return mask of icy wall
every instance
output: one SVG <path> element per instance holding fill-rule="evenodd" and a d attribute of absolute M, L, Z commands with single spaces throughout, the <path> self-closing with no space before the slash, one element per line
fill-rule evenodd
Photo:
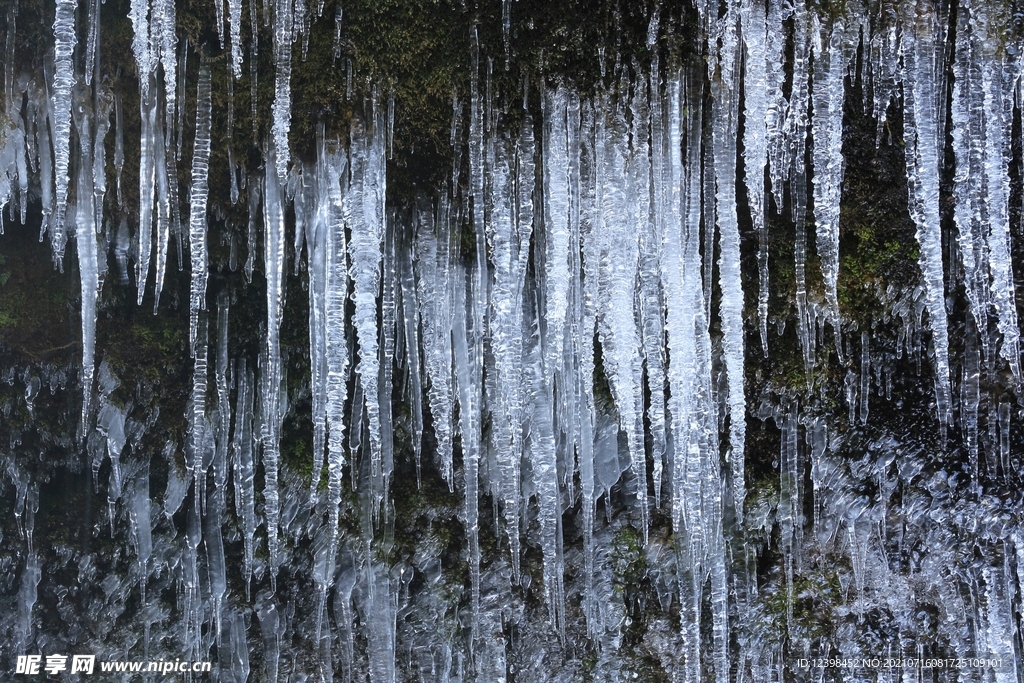
<path fill-rule="evenodd" d="M 1022 14 L 1012 2 L 709 2 L 555 9 L 525 1 L 476 6 L 283 0 L 176 3 L 172 0 L 8 0 L 0 139 L 0 510 L 0 668 L 21 654 L 87 653 L 106 659 L 213 661 L 217 681 L 516 681 L 1021 680 L 1024 549 L 1018 273 L 1024 256 L 1021 134 Z M 997 669 L 801 669 L 801 657 L 986 657 L 1002 660 Z"/>

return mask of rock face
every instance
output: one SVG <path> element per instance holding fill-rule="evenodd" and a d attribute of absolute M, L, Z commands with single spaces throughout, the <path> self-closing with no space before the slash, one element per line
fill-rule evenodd
<path fill-rule="evenodd" d="M 764 4 L 753 0 L 552 7 L 545 3 L 275 2 L 176 3 L 171 0 L 22 0 L 7 7 L 0 146 L 0 550 L 0 658 L 14 668 L 33 655 L 95 655 L 99 675 L 113 662 L 210 663 L 194 681 L 716 681 L 917 679 L 1018 681 L 1024 604 L 1020 328 L 1015 276 L 1022 264 L 1021 17 L 1010 4 L 980 0 Z"/>

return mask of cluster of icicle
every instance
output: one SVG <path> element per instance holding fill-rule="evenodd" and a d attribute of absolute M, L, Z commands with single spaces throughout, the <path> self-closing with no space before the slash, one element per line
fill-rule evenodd
<path fill-rule="evenodd" d="M 191 262 L 190 337 L 194 374 L 185 475 L 172 475 L 163 511 L 172 516 L 194 485 L 182 572 L 188 653 L 197 659 L 230 632 L 232 657 L 245 658 L 243 618 L 221 615 L 228 596 L 221 528 L 229 478 L 243 535 L 246 585 L 253 575 L 257 525 L 265 525 L 271 582 L 282 563 L 283 509 L 279 443 L 287 404 L 279 337 L 284 307 L 287 208 L 295 212 L 296 257 L 307 267 L 314 444 L 310 505 L 326 514 L 315 541 L 316 639 L 319 643 L 333 589 L 336 622 L 349 613 L 355 568 L 367 594 L 371 681 L 395 679 L 395 614 L 406 571 L 380 567 L 367 540 L 393 510 L 388 500 L 394 465 L 392 397 L 399 386 L 408 394 L 418 469 L 427 410 L 437 446 L 433 463 L 451 488 L 463 491 L 473 635 L 481 680 L 500 680 L 506 666 L 488 643 L 502 628 L 482 591 L 479 498 L 488 492 L 501 514 L 512 584 L 521 584 L 522 521 L 535 513 L 543 559 L 543 588 L 552 629 L 564 637 L 566 629 L 562 513 L 579 500 L 584 541 L 582 602 L 588 634 L 600 641 L 613 606 L 600 598 L 595 531 L 596 502 L 628 471 L 637 524 L 646 540 L 651 507 L 667 509 L 675 532 L 684 681 L 701 680 L 702 632 L 710 631 L 715 680 L 730 677 L 730 574 L 724 520 L 743 517 L 745 486 L 744 299 L 736 186 L 740 146 L 751 217 L 759 239 L 758 328 L 768 352 L 768 201 L 790 206 L 796 227 L 796 323 L 809 375 L 822 319 L 833 326 L 840 356 L 845 345 L 837 295 L 844 97 L 860 44 L 878 125 L 902 87 L 910 213 L 916 225 L 939 422 L 953 424 L 945 287 L 963 283 L 973 328 L 958 413 L 976 457 L 981 368 L 1006 367 L 1019 388 L 1021 376 L 1009 228 L 1010 132 L 1024 53 L 998 47 L 1005 17 L 978 0 L 960 0 L 955 26 L 930 3 L 884 3 L 874 14 L 849 2 L 844 14 L 825 20 L 804 4 L 735 0 L 699 8 L 708 53 L 681 66 L 617 64 L 606 89 L 585 98 L 560 80 L 541 81 L 542 119 L 490 97 L 474 36 L 468 117 L 457 101 L 451 134 L 456 160 L 450 189 L 397 211 L 384 202 L 391 113 L 371 96 L 346 145 L 321 139 L 315 162 L 293 161 L 288 146 L 291 46 L 313 18 L 302 2 L 277 0 L 263 18 L 273 23 L 276 88 L 265 174 L 249 177 L 251 274 L 257 221 L 262 215 L 267 316 L 258 369 L 227 358 L 228 300 L 218 300 L 214 400 L 208 400 L 207 228 L 211 111 L 211 68 L 200 64 L 188 214 L 180 214 L 175 158 L 181 151 L 183 79 L 172 0 L 132 0 L 133 45 L 142 87 L 138 225 L 115 229 L 104 221 L 106 138 L 114 112 L 118 196 L 124 155 L 119 101 L 93 76 L 101 68 L 91 32 L 87 73 L 74 73 L 75 2 L 57 0 L 53 76 L 45 83 L 6 76 L 8 105 L 0 134 L 0 204 L 25 213 L 36 182 L 55 260 L 62 264 L 67 233 L 74 232 L 82 289 L 84 427 L 91 410 L 96 307 L 110 243 L 126 283 L 128 260 L 134 260 L 139 304 L 148 290 L 155 235 L 154 292 L 157 305 L 172 236 L 186 240 Z M 97 426 L 112 439 L 110 505 L 127 495 L 143 593 L 152 547 L 148 487 L 122 493 L 118 463 L 124 417 L 103 399 Z M 791 559 L 800 543 L 802 477 L 795 467 L 797 417 L 784 415 L 783 534 Z M 954 140 L 957 272 L 944 272 L 938 189 L 948 127 Z M 366 556 L 357 561 L 341 551 L 339 519 L 346 470 L 364 491 Z M 805 265 L 809 194 L 826 300 L 810 302 Z M 228 1 L 231 76 L 241 76 L 240 3 Z M 268 661 L 275 660 L 278 616 L 265 595 L 259 611 Z M 860 554 L 870 525 L 852 522 L 850 546 L 857 575 L 873 577 Z M 945 31 L 954 28 L 952 121 L 946 121 Z M 258 456 L 264 475 L 262 519 L 257 513 L 254 483 Z M 612 403 L 594 387 L 598 353 Z M 1009 435 L 1010 405 L 1000 403 L 998 428 Z M 870 379 L 864 366 L 860 390 L 864 420 Z M 719 424 L 727 424 L 726 465 L 720 460 Z M 1001 630 L 1000 596 L 985 599 Z M 721 322 L 720 350 L 710 335 L 713 314 Z M 861 335 L 862 365 L 871 365 L 867 335 Z M 826 438 L 814 431 L 815 458 L 826 448 Z M 625 443 L 625 465 L 619 461 L 615 424 Z M 467 229 L 472 238 L 465 261 L 459 236 Z M 203 636 L 206 604 L 216 625 Z M 1000 591 L 1005 583 L 985 578 L 986 591 Z M 650 28 L 650 47 L 656 47 L 657 12 Z M 782 68 L 792 48 L 792 74 Z M 199 546 L 209 559 L 200 572 Z"/>

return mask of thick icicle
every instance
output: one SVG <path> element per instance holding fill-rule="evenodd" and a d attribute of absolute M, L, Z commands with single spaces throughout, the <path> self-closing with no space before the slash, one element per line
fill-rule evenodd
<path fill-rule="evenodd" d="M 938 419 L 943 428 L 949 425 L 951 417 L 947 321 L 940 216 L 940 164 L 942 160 L 944 132 L 941 122 L 946 103 L 942 80 L 943 46 L 936 36 L 938 30 L 934 7 L 925 0 L 918 0 L 915 8 L 909 8 L 901 46 L 904 64 L 904 118 L 910 213 L 917 227 L 917 239 L 920 245 L 920 266 L 925 288 L 925 303 L 929 317 L 934 355 L 935 394 Z"/>
<path fill-rule="evenodd" d="M 1014 92 L 1019 86 L 1021 65 L 1019 56 L 1007 60 L 1008 49 L 1004 52 L 996 48 L 1006 37 L 1001 27 L 1012 21 L 1004 9 L 1002 13 L 987 7 L 972 13 L 971 19 L 976 29 L 986 31 L 982 40 L 982 83 L 985 130 L 984 159 L 984 180 L 987 191 L 988 225 L 987 239 L 988 263 L 991 279 L 991 302 L 997 315 L 997 327 L 1001 336 L 1000 355 L 1008 364 L 1019 394 L 1024 390 L 1020 364 L 1020 329 L 1018 320 L 1010 236 L 1010 167 L 1013 157 L 1011 135 L 1015 103 Z"/>
<path fill-rule="evenodd" d="M 528 454 L 534 489 L 537 501 L 543 559 L 543 571 L 544 591 L 547 601 L 549 619 L 563 642 L 565 638 L 564 593 L 563 581 L 564 569 L 562 542 L 561 515 L 562 511 L 557 462 L 555 453 L 556 441 L 552 418 L 554 411 L 551 401 L 551 390 L 546 386 L 546 375 L 540 352 L 539 338 L 528 339 L 529 349 L 525 359 L 529 370 L 525 379 L 531 407 Z"/>
<path fill-rule="evenodd" d="M 342 470 L 346 462 L 344 446 L 344 423 L 349 361 L 345 317 L 348 283 L 346 244 L 343 216 L 343 179 L 346 168 L 346 158 L 332 145 L 321 142 L 317 166 L 317 215 L 310 228 L 313 239 L 306 242 L 310 250 L 311 302 L 311 317 L 315 308 L 311 297 L 317 296 L 316 308 L 320 311 L 319 323 L 325 331 L 314 356 L 323 384 L 322 397 L 327 439 L 328 484 L 327 489 L 328 519 L 328 539 L 326 566 L 332 570 L 324 573 L 318 604 L 317 631 L 319 636 L 328 591 L 331 587 L 338 548 L 338 529 L 342 490 Z M 321 440 L 317 447 L 324 447 Z"/>
<path fill-rule="evenodd" d="M 429 208 L 423 200 L 417 208 L 416 271 L 421 323 L 423 327 L 424 366 L 429 383 L 427 392 L 437 449 L 437 463 L 443 478 L 453 487 L 453 408 L 455 399 L 452 386 L 452 367 L 453 291 L 451 241 L 449 231 L 449 206 L 447 197 L 442 197 L 436 224 Z"/>
<path fill-rule="evenodd" d="M 468 344 L 471 333 L 466 288 L 466 271 L 457 265 L 453 270 L 454 288 L 454 324 L 452 329 L 454 360 L 454 372 L 458 391 L 460 435 L 462 444 L 465 497 L 464 523 L 468 539 L 471 592 L 471 605 L 474 632 L 478 630 L 480 615 L 480 568 L 481 554 L 479 542 L 478 482 L 481 448 L 481 428 L 482 404 L 481 389 L 476 380 L 475 366 L 480 361 L 471 355 L 472 347 Z"/>
<path fill-rule="evenodd" d="M 355 313 L 354 325 L 359 346 L 359 361 L 356 369 L 364 394 L 369 429 L 372 477 L 380 476 L 383 459 L 378 388 L 379 375 L 377 302 L 380 286 L 380 271 L 384 222 L 385 175 L 384 154 L 384 133 L 379 113 L 373 111 L 368 122 L 355 121 L 352 127 L 350 151 L 349 188 L 344 200 L 344 216 L 351 235 L 349 245 L 350 271 L 354 286 Z"/>
<path fill-rule="evenodd" d="M 522 388 L 522 341 L 523 329 L 522 288 L 526 271 L 531 225 L 518 226 L 515 220 L 513 167 L 514 157 L 510 152 L 508 139 L 497 137 L 488 140 L 490 185 L 489 218 L 487 224 L 488 250 L 493 268 L 493 278 L 490 289 L 488 322 L 491 354 L 494 359 L 494 373 L 487 383 L 488 402 L 492 418 L 492 446 L 500 480 L 500 493 L 510 545 L 514 581 L 518 580 L 520 545 L 519 533 L 520 505 L 520 462 L 522 458 L 523 401 Z"/>
<path fill-rule="evenodd" d="M 52 108 L 50 116 L 53 133 L 53 143 L 56 186 L 56 210 L 51 229 L 51 242 L 55 261 L 59 263 L 63 257 L 66 238 L 65 229 L 69 176 L 71 119 L 72 111 L 72 91 L 76 82 L 73 61 L 73 54 L 77 41 L 75 22 L 77 0 L 57 0 L 53 30 L 55 39 Z"/>
<path fill-rule="evenodd" d="M 769 69 L 773 77 L 779 77 L 778 70 L 770 67 L 769 60 L 778 60 L 779 54 L 768 54 L 771 46 L 768 34 L 778 30 L 777 26 L 768 27 L 765 4 L 756 0 L 742 0 L 740 16 L 745 52 L 743 81 L 744 103 L 744 127 L 743 144 L 746 187 L 752 223 L 759 240 L 758 255 L 759 279 L 758 312 L 759 328 L 763 352 L 768 355 L 768 338 L 767 334 L 769 285 L 767 228 L 766 221 L 765 172 L 767 166 L 770 129 L 777 125 L 777 99 L 780 94 L 780 84 L 769 80 Z"/>
<path fill-rule="evenodd" d="M 717 70 L 711 79 L 712 91 L 713 142 L 716 182 L 715 199 L 720 252 L 719 263 L 719 282 L 722 294 L 720 309 L 723 353 L 728 385 L 729 429 L 729 446 L 728 457 L 732 482 L 733 507 L 741 519 L 745 495 L 745 475 L 744 471 L 746 407 L 744 383 L 744 339 L 743 316 L 744 298 L 740 264 L 740 252 L 735 183 L 737 155 L 738 95 L 738 70 L 740 54 L 737 32 L 737 5 L 730 1 L 728 12 L 721 20 L 721 41 L 716 58 Z"/>
<path fill-rule="evenodd" d="M 96 214 L 93 203 L 92 133 L 91 128 L 93 113 L 89 103 L 89 93 L 84 88 L 77 91 L 74 104 L 75 121 L 80 144 L 80 161 L 76 175 L 77 211 L 75 219 L 75 232 L 80 276 L 82 305 L 81 319 L 82 329 L 82 374 L 83 398 L 81 424 L 83 431 L 87 426 L 93 388 L 97 306 L 101 285 L 99 256 L 100 250 L 97 239 Z"/>
<path fill-rule="evenodd" d="M 620 427 L 626 435 L 632 470 L 636 481 L 636 496 L 642 534 L 646 541 L 648 513 L 646 458 L 643 440 L 643 398 L 640 333 L 636 323 L 634 287 L 639 265 L 639 240 L 636 196 L 630 161 L 629 133 L 623 104 L 611 104 L 610 96 L 605 94 L 596 106 L 595 155 L 598 197 L 596 223 L 591 235 L 599 254 L 596 276 L 598 281 L 598 331 L 603 352 L 604 367 L 618 414 Z M 626 95 L 624 84 L 619 94 Z"/>
<path fill-rule="evenodd" d="M 812 178 L 816 232 L 816 243 L 830 316 L 835 335 L 837 350 L 842 358 L 842 345 L 838 303 L 838 289 L 840 200 L 844 173 L 843 140 L 843 109 L 845 97 L 845 79 L 851 57 L 845 17 L 841 16 L 831 22 L 830 30 L 822 27 L 820 38 L 812 42 L 820 47 L 814 51 L 814 75 L 812 104 L 813 174 Z"/>

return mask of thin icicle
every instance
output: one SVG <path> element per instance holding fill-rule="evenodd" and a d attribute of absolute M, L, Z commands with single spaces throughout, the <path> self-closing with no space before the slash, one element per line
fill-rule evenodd
<path fill-rule="evenodd" d="M 256 528 L 252 422 L 253 416 L 254 378 L 243 357 L 239 362 L 237 370 L 237 386 L 235 410 L 235 422 L 232 447 L 234 496 L 236 512 L 241 521 L 244 555 L 243 574 L 246 584 L 246 595 L 248 600 L 253 567 L 253 540 Z"/>
<path fill-rule="evenodd" d="M 268 154 L 268 171 L 265 175 L 264 210 L 264 271 L 267 283 L 267 307 L 266 338 L 261 360 L 261 400 L 263 460 L 265 479 L 264 493 L 271 579 L 276 591 L 276 576 L 280 561 L 279 533 L 280 509 L 279 485 L 280 429 L 281 422 L 280 389 L 282 378 L 282 364 L 279 338 L 284 306 L 285 207 L 282 187 L 276 174 L 271 172 L 277 151 L 272 142 Z"/>
<path fill-rule="evenodd" d="M 212 104 L 211 71 L 208 64 L 203 63 L 200 67 L 198 84 L 196 126 L 191 178 L 189 237 L 192 270 L 190 308 L 190 343 L 194 354 L 199 312 L 206 309 L 206 293 L 208 273 L 207 238 L 207 211 L 209 159 L 211 147 L 211 118 Z"/>
<path fill-rule="evenodd" d="M 275 0 L 274 31 L 275 96 L 272 108 L 273 112 L 272 130 L 276 152 L 275 168 L 281 182 L 285 181 L 290 160 L 289 135 L 291 119 L 291 92 L 292 44 L 294 40 L 294 27 L 293 0 Z"/>
<path fill-rule="evenodd" d="M 464 523 L 469 547 L 469 561 L 471 592 L 470 606 L 474 633 L 478 630 L 480 618 L 480 572 L 481 552 L 479 542 L 478 482 L 481 448 L 481 433 L 482 399 L 474 368 L 480 360 L 470 355 L 473 348 L 469 345 L 470 325 L 466 288 L 466 272 L 460 265 L 453 268 L 454 290 L 454 324 L 452 328 L 454 359 L 454 369 L 458 393 L 465 493 Z"/>
<path fill-rule="evenodd" d="M 91 6 L 89 12 L 89 27 L 87 39 L 85 75 L 85 81 L 87 85 L 91 85 L 94 74 L 98 74 L 99 66 L 99 40 L 100 30 L 101 0 L 91 0 Z"/>

